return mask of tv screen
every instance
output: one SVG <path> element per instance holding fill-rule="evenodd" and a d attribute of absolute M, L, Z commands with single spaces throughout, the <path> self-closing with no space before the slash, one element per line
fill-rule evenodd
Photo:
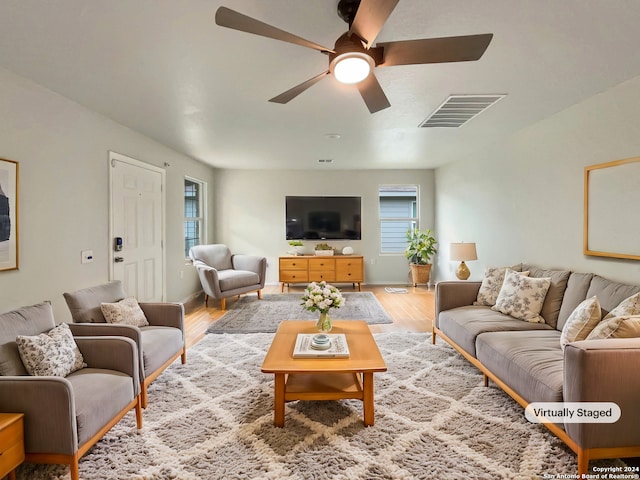
<path fill-rule="evenodd" d="M 285 200 L 286 218 L 286 240 L 300 239 L 342 239 L 361 240 L 361 197 L 349 196 L 287 196 Z"/>

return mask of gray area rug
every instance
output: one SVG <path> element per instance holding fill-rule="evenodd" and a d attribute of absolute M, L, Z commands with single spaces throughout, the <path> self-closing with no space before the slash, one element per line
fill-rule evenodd
<path fill-rule="evenodd" d="M 232 304 L 227 312 L 208 328 L 207 333 L 272 333 L 276 331 L 280 322 L 284 320 L 317 320 L 320 314 L 306 311 L 301 305 L 302 293 L 297 294 L 271 294 L 263 295 L 260 301 L 256 295 L 243 296 L 236 302 Z M 335 319 L 351 319 L 364 320 L 369 324 L 379 324 L 392 323 L 392 320 L 372 292 L 357 292 L 353 293 L 342 293 L 345 301 L 342 307 L 330 310 L 330 318 Z"/>
<path fill-rule="evenodd" d="M 484 387 L 481 374 L 445 343 L 430 344 L 430 334 L 406 333 L 383 333 L 374 335 L 388 366 L 388 372 L 376 374 L 375 426 L 363 427 L 362 406 L 359 401 L 300 401 L 287 404 L 284 429 L 274 427 L 272 410 L 273 376 L 260 373 L 260 367 L 273 335 L 262 333 L 239 335 L 209 335 L 188 351 L 188 364 L 173 363 L 149 388 L 149 406 L 144 412 L 144 428 L 137 432 L 132 411 L 80 460 L 80 475 L 83 480 L 319 479 L 514 479 L 555 478 L 576 472 L 576 456 L 542 426 L 528 423 L 520 406 L 495 386 Z M 20 480 L 60 480 L 69 478 L 68 467 L 23 465 L 17 473 Z M 618 460 L 597 465 L 624 465 Z"/>

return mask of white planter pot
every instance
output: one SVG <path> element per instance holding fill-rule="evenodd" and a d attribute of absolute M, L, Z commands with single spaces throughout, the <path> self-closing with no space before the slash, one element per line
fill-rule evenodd
<path fill-rule="evenodd" d="M 333 256 L 334 254 L 334 250 L 315 250 L 315 255 L 318 256 Z"/>

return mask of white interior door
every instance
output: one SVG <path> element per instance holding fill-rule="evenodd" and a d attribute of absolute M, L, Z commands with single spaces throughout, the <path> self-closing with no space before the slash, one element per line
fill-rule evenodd
<path fill-rule="evenodd" d="M 111 268 L 110 275 L 112 280 L 121 280 L 128 296 L 135 296 L 140 302 L 163 301 L 165 296 L 164 225 L 164 192 L 165 172 L 161 169 L 110 151 L 111 233 Z"/>

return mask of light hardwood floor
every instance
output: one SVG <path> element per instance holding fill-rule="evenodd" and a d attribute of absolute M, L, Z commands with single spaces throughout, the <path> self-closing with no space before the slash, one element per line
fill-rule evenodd
<path fill-rule="evenodd" d="M 434 289 L 420 285 L 416 287 L 405 287 L 408 293 L 387 293 L 384 286 L 377 285 L 373 286 L 362 285 L 362 291 L 369 291 L 373 292 L 393 320 L 393 324 L 370 325 L 371 330 L 375 333 L 393 331 L 430 332 L 434 313 Z M 204 298 L 203 296 L 186 306 L 185 323 L 188 347 L 194 344 L 204 337 L 207 327 L 221 317 L 225 313 L 220 310 L 220 301 L 210 300 L 208 309 L 204 305 Z M 263 289 L 262 294 L 280 294 L 280 285 L 268 285 Z M 285 293 L 298 293 L 302 295 L 305 285 L 292 285 L 289 289 L 285 289 Z M 232 308 L 238 297 L 227 298 L 227 308 Z M 347 292 L 355 291 L 349 286 L 338 285 L 342 292 Z"/>

